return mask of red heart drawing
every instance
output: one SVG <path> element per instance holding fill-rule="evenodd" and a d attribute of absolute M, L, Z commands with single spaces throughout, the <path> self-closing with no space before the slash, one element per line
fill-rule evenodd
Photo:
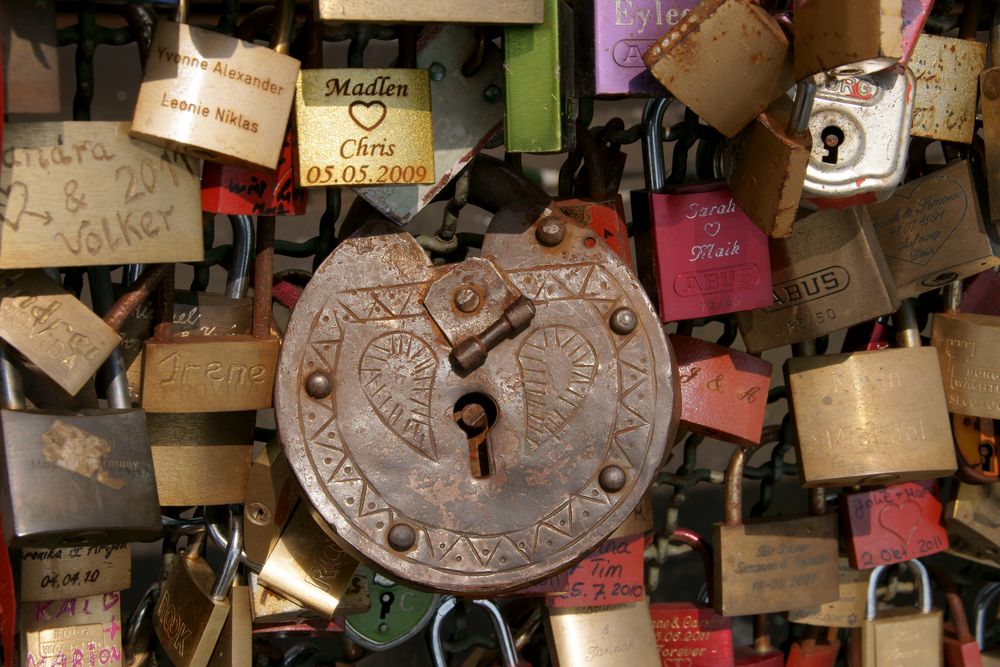
<path fill-rule="evenodd" d="M 885 505 L 878 513 L 878 524 L 884 529 L 899 538 L 903 547 L 907 547 L 909 541 L 919 526 L 922 520 L 922 509 L 919 503 L 911 500 L 902 503 Z"/>

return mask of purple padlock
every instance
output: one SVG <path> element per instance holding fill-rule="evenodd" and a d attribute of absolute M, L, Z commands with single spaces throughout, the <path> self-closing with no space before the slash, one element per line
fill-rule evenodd
<path fill-rule="evenodd" d="M 643 61 L 643 53 L 659 38 L 677 25 L 683 16 L 698 4 L 698 0 L 577 0 L 574 7 L 577 37 L 575 48 L 582 66 L 577 68 L 577 86 L 582 96 L 591 97 L 611 96 L 658 97 L 667 95 L 665 88 L 650 74 Z"/>

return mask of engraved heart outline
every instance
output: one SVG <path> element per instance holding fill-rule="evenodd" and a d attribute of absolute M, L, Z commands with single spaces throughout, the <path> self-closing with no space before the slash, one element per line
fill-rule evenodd
<path fill-rule="evenodd" d="M 704 230 L 707 235 L 711 237 L 716 237 L 721 229 L 721 224 L 718 220 L 713 222 L 709 222 L 704 224 Z"/>
<path fill-rule="evenodd" d="M 963 194 L 963 205 L 962 213 L 955 217 L 955 222 L 945 236 L 933 247 L 933 251 L 922 261 L 916 261 L 899 256 L 890 250 L 891 248 L 883 247 L 885 257 L 923 267 L 928 264 L 956 231 L 964 222 L 969 211 L 970 204 L 969 198 L 958 181 L 954 177 L 943 175 L 931 177 L 945 181 L 950 181 L 956 190 Z M 908 201 L 912 200 L 914 194 L 918 192 L 921 188 L 915 188 L 907 193 L 897 192 L 894 196 Z"/>
<path fill-rule="evenodd" d="M 367 102 L 358 100 L 351 103 L 348 109 L 349 115 L 356 124 L 363 129 L 370 132 L 377 128 L 385 119 L 387 112 L 386 104 L 378 100 Z M 372 114 L 377 115 L 377 118 Z"/>
<path fill-rule="evenodd" d="M 879 511 L 877 520 L 880 527 L 899 538 L 904 548 L 908 546 L 910 540 L 922 521 L 922 508 L 919 503 L 912 500 L 900 503 L 893 503 L 885 506 Z"/>

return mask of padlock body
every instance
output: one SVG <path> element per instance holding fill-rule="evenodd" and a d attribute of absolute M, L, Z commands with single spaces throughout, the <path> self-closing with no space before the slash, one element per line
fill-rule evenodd
<path fill-rule="evenodd" d="M 331 621 L 316 611 L 306 608 L 276 592 L 260 583 L 258 575 L 250 572 L 249 581 L 251 597 L 251 612 L 255 627 L 312 623 L 320 624 L 337 623 L 341 617 L 365 612 L 371 609 L 370 593 L 364 576 L 356 573 L 345 591 L 337 608 L 337 618 Z"/>
<path fill-rule="evenodd" d="M 71 597 L 86 597 L 125 590 L 132 586 L 131 547 L 127 544 L 110 544 L 80 548 L 22 549 L 20 555 L 20 576 L 19 599 L 23 601 L 47 601 L 62 600 Z"/>
<path fill-rule="evenodd" d="M 717 184 L 682 189 L 670 194 L 636 192 L 632 196 L 634 220 L 649 220 L 649 227 L 637 235 L 637 260 L 643 283 L 658 302 L 661 322 L 669 322 L 716 315 L 765 306 L 771 303 L 771 287 L 767 238 L 750 221 L 727 188 Z"/>
<path fill-rule="evenodd" d="M 958 414 L 952 414 L 952 425 L 959 468 L 955 476 L 962 481 L 975 484 L 992 483 L 1000 477 L 1000 460 L 998 460 L 997 442 L 994 419 L 981 418 Z"/>
<path fill-rule="evenodd" d="M 867 590 L 870 571 L 857 570 L 850 565 L 846 557 L 839 557 L 838 562 L 838 599 L 810 607 L 791 610 L 788 615 L 790 621 L 801 624 L 824 627 L 849 628 L 859 628 L 864 621 L 865 615 Z"/>
<path fill-rule="evenodd" d="M 0 411 L 3 441 L 2 472 L 2 514 L 5 540 L 10 547 L 58 547 L 68 543 L 93 545 L 158 539 L 161 532 L 161 520 L 146 430 L 145 414 L 138 410 L 87 411 L 75 413 L 18 411 Z"/>
<path fill-rule="evenodd" d="M 826 603 L 838 598 L 837 543 L 837 518 L 835 514 L 734 525 L 715 524 L 715 587 L 713 601 L 716 611 L 725 616 L 747 615 L 774 612 Z"/>
<path fill-rule="evenodd" d="M 794 75 L 796 82 L 820 73 L 836 78 L 853 75 L 878 72 L 891 66 L 902 57 L 903 22 L 902 15 L 902 0 L 809 0 L 797 2 L 794 17 L 795 32 L 794 53 L 795 62 Z M 852 27 L 849 31 L 830 30 L 831 23 Z"/>
<path fill-rule="evenodd" d="M 274 170 L 277 166 L 295 92 L 295 81 L 300 65 L 298 60 L 264 47 L 208 30 L 168 21 L 159 21 L 155 29 L 130 131 L 132 137 L 221 163 Z"/>
<path fill-rule="evenodd" d="M 123 667 L 126 663 L 122 652 L 123 622 L 119 592 L 115 591 L 98 595 L 74 597 L 53 601 L 19 603 L 17 613 L 21 631 L 20 664 L 25 665 L 100 665 L 111 667 Z M 12 665 L 18 664 L 11 656 L 5 664 Z"/>
<path fill-rule="evenodd" d="M 912 609 L 901 608 L 880 612 L 876 619 L 866 621 L 861 630 L 864 667 L 911 667 L 915 665 L 940 666 L 943 660 L 942 643 L 943 639 L 941 610 L 934 610 L 925 614 Z"/>
<path fill-rule="evenodd" d="M 650 611 L 662 665 L 666 667 L 683 664 L 693 667 L 733 667 L 734 655 L 731 619 L 719 615 L 710 607 L 684 602 L 650 603 Z"/>
<path fill-rule="evenodd" d="M 546 619 L 546 627 L 554 667 L 572 667 L 583 664 L 599 667 L 619 667 L 623 665 L 655 665 L 659 663 L 658 650 L 648 603 L 642 601 L 615 607 L 580 609 L 551 609 Z"/>
<path fill-rule="evenodd" d="M 960 483 L 955 486 L 945 513 L 951 547 L 950 552 L 961 557 L 995 566 L 1000 562 L 1000 524 L 1000 491 L 995 484 L 979 485 Z"/>
<path fill-rule="evenodd" d="M 245 584 L 236 584 L 230 588 L 229 599 L 230 611 L 209 660 L 208 667 L 239 667 L 253 664 L 252 621 L 251 616 L 249 587 Z"/>
<path fill-rule="evenodd" d="M 898 563 L 944 551 L 948 548 L 947 532 L 941 523 L 942 507 L 933 482 L 909 482 L 871 491 L 841 495 L 841 513 L 849 535 L 848 553 L 852 567 L 866 569 Z"/>
<path fill-rule="evenodd" d="M 752 646 L 744 646 L 736 648 L 735 663 L 735 667 L 784 667 L 784 654 L 781 650 L 775 649 L 762 653 L 755 652 Z"/>
<path fill-rule="evenodd" d="M 1000 317 L 965 313 L 934 313 L 931 342 L 937 351 L 942 373 L 949 411 L 954 413 L 992 419 L 1000 418 L 1000 365 L 995 361 L 1000 353 Z"/>
<path fill-rule="evenodd" d="M 622 260 L 630 268 L 635 269 L 625 216 L 622 195 L 616 195 L 613 199 L 601 201 L 589 201 L 581 199 L 567 199 L 554 202 L 566 214 L 591 228 Z"/>
<path fill-rule="evenodd" d="M 447 0 L 434 0 L 408 5 L 400 5 L 393 0 L 319 0 L 318 5 L 319 18 L 325 21 L 351 21 L 375 23 L 384 22 L 390 15 L 393 22 L 422 23 L 526 24 L 539 23 L 542 19 L 542 0 L 507 0 L 501 3 L 478 5 L 451 2 Z"/>
<path fill-rule="evenodd" d="M 179 667 L 206 667 L 224 626 L 230 610 L 229 600 L 214 601 L 210 596 L 215 576 L 208 564 L 200 557 L 181 554 L 174 559 L 154 609 L 154 629 L 162 647 L 172 662 Z"/>
<path fill-rule="evenodd" d="M 763 9 L 750 0 L 703 0 L 672 29 L 660 38 L 644 54 L 645 63 L 655 77 L 667 90 L 711 125 L 731 139 L 768 107 L 771 101 L 783 94 L 791 84 L 790 72 L 783 73 L 789 42 L 777 22 Z M 720 41 L 724 41 L 726 48 L 719 48 Z"/>
<path fill-rule="evenodd" d="M 508 152 L 558 152 L 572 144 L 572 126 L 564 127 L 563 105 L 573 89 L 572 82 L 575 65 L 573 50 L 573 11 L 564 0 L 542 0 L 544 8 L 544 19 L 540 24 L 528 26 L 509 26 L 504 30 L 505 114 L 505 144 Z"/>
<path fill-rule="evenodd" d="M 785 667 L 835 667 L 840 648 L 840 643 L 837 639 L 828 644 L 820 644 L 814 643 L 806 647 L 800 641 L 792 644 Z"/>
<path fill-rule="evenodd" d="M 249 559 L 263 564 L 280 536 L 282 530 L 298 501 L 299 496 L 292 472 L 278 440 L 275 436 L 255 457 L 248 473 L 246 498 L 247 510 L 243 515 L 244 549 Z"/>
<path fill-rule="evenodd" d="M 678 375 L 681 385 L 681 425 L 694 432 L 750 448 L 757 447 L 760 443 L 772 367 L 769 362 L 745 353 L 687 336 L 671 335 L 670 340 L 678 359 Z"/>
<path fill-rule="evenodd" d="M 982 72 L 980 79 L 980 102 L 983 121 L 983 132 L 986 180 L 988 189 L 989 216 L 992 221 L 1000 220 L 1000 67 L 994 66 Z M 993 62 L 1000 64 L 1000 57 Z"/>
<path fill-rule="evenodd" d="M 819 86 L 809 121 L 812 144 L 803 190 L 803 197 L 824 207 L 840 208 L 887 198 L 904 177 L 912 116 L 915 80 L 909 69 L 901 67 L 873 74 L 829 81 Z M 838 143 L 830 149 L 827 142 L 832 140 Z"/>
<path fill-rule="evenodd" d="M 575 5 L 574 10 L 577 29 L 576 54 L 578 62 L 588 65 L 576 68 L 578 92 L 584 96 L 632 96 L 637 97 L 662 96 L 667 92 L 647 69 L 642 55 L 666 32 L 674 27 L 698 4 L 697 0 L 594 0 Z"/>
<path fill-rule="evenodd" d="M 168 343 L 148 340 L 145 347 L 142 381 L 142 407 L 149 412 L 224 412 L 265 409 L 271 406 L 275 372 L 280 343 L 276 337 L 261 339 L 247 336 L 181 338 Z"/>
<path fill-rule="evenodd" d="M 160 505 L 165 506 L 186 507 L 199 505 L 243 504 L 247 498 L 247 484 L 253 447 L 256 410 L 237 412 L 191 413 L 147 413 L 150 443 Z M 219 474 L 220 469 L 227 471 L 224 476 Z"/>
<path fill-rule="evenodd" d="M 798 437 L 796 443 L 802 484 L 807 487 L 885 484 L 947 476 L 953 473 L 957 466 L 951 438 L 951 430 L 935 351 L 931 348 L 901 348 L 879 351 L 791 358 L 786 362 L 785 371 Z M 909 457 L 894 456 L 896 447 L 911 446 Z"/>
<path fill-rule="evenodd" d="M 893 312 L 900 304 L 887 265 L 870 220 L 863 206 L 850 209 L 819 211 L 801 220 L 789 239 L 774 239 L 769 243 L 772 261 L 773 301 L 761 309 L 737 313 L 737 322 L 748 351 L 752 353 L 814 339 L 828 333 Z"/>
<path fill-rule="evenodd" d="M 920 37 L 913 52 L 909 65 L 916 78 L 912 132 L 913 136 L 937 140 L 971 143 L 975 128 L 979 79 L 986 62 L 987 44 L 979 41 L 925 34 Z"/>
<path fill-rule="evenodd" d="M 287 131 L 283 140 L 276 169 L 270 170 L 235 167 L 207 161 L 203 167 L 201 197 L 203 211 L 231 215 L 266 215 L 270 216 L 303 215 L 306 209 L 306 191 L 298 187 L 295 154 L 297 150 L 297 134 L 291 126 Z"/>
<path fill-rule="evenodd" d="M 745 128 L 731 144 L 732 167 L 728 179 L 734 197 L 755 225 L 769 236 L 776 238 L 785 238 L 791 235 L 801 197 L 804 180 L 812 149 L 812 136 L 807 132 L 801 135 L 790 134 L 787 130 L 792 103 L 787 97 L 782 97 Z"/>
<path fill-rule="evenodd" d="M 371 650 L 385 650 L 401 644 L 422 631 L 429 622 L 436 608 L 439 596 L 433 593 L 412 589 L 379 576 L 369 569 L 365 573 L 370 599 L 370 606 L 368 610 L 345 617 L 345 631 L 352 640 Z"/>
<path fill-rule="evenodd" d="M 945 625 L 945 631 L 943 643 L 944 661 L 945 667 L 983 667 L 983 657 L 975 639 L 971 638 L 967 641 L 960 641 L 954 636 L 954 632 L 950 625 Z"/>
<path fill-rule="evenodd" d="M 307 69 L 298 74 L 295 99 L 296 123 L 299 132 L 298 171 L 299 185 L 303 187 L 320 187 L 387 184 L 430 184 L 435 182 L 433 132 L 431 114 L 430 80 L 428 70 L 394 68 L 390 69 Z"/>

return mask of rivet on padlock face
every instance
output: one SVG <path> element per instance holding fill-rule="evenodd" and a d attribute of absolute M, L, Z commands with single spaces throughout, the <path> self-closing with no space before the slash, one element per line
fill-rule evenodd
<path fill-rule="evenodd" d="M 659 38 L 643 57 L 651 72 L 670 92 L 707 122 L 728 137 L 734 137 L 788 89 L 791 82 L 791 72 L 784 70 L 789 49 L 788 40 L 778 23 L 752 0 L 703 0 L 673 28 Z M 731 39 L 726 34 L 740 35 Z"/>
<path fill-rule="evenodd" d="M 842 208 L 887 198 L 903 179 L 908 152 L 913 100 L 914 79 L 911 71 L 903 67 L 864 76 L 830 80 L 819 87 L 809 121 L 809 130 L 812 136 L 812 147 L 803 188 L 803 198 L 822 207 Z"/>
<path fill-rule="evenodd" d="M 225 35 L 180 23 L 161 21 L 156 26 L 130 131 L 133 136 L 151 143 L 222 163 L 271 169 L 276 168 L 295 92 L 295 79 L 300 67 L 299 61 L 276 51 Z M 279 0 L 279 11 L 287 13 L 295 10 L 291 0 Z M 292 22 L 285 20 L 284 25 L 291 31 Z"/>
<path fill-rule="evenodd" d="M 400 579 L 436 589 L 479 593 L 515 589 L 551 575 L 610 535 L 640 501 L 676 429 L 677 406 L 668 347 L 649 303 L 624 265 L 589 229 L 551 208 L 520 204 L 501 210 L 487 233 L 481 257 L 435 268 L 412 236 L 375 224 L 342 243 L 312 279 L 292 317 L 282 353 L 282 372 L 277 394 L 278 423 L 288 459 L 309 499 L 340 539 Z M 329 378 L 332 394 L 311 393 L 306 380 L 317 373 Z M 383 272 L 389 258 L 399 270 L 391 277 Z"/>

